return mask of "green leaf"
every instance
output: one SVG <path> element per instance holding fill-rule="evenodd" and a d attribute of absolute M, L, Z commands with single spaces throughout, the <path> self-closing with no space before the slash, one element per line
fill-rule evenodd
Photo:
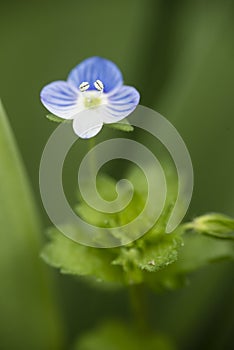
<path fill-rule="evenodd" d="M 120 266 L 124 273 L 124 276 L 126 283 L 130 285 L 135 284 L 142 283 L 143 281 L 143 274 L 142 270 L 136 265 L 140 258 L 140 254 L 139 249 L 133 245 L 132 247 L 128 248 L 129 247 L 124 247 L 120 248 L 116 257 L 111 263 L 115 266 Z"/>
<path fill-rule="evenodd" d="M 181 247 L 182 243 L 181 237 L 174 234 L 168 235 L 163 235 L 153 242 L 147 242 L 145 245 L 139 242 L 126 247 L 120 247 L 112 249 L 102 249 L 89 247 L 76 243 L 63 235 L 55 228 L 48 230 L 50 241 L 44 248 L 41 255 L 46 262 L 54 267 L 59 268 L 62 273 L 91 277 L 99 281 L 102 281 L 120 284 L 126 284 L 139 283 L 143 282 L 146 271 L 155 272 L 165 268 L 176 260 L 178 255 L 178 251 Z"/>
<path fill-rule="evenodd" d="M 144 282 L 145 276 L 145 272 L 147 271 L 152 273 L 164 269 L 177 260 L 179 251 L 183 243 L 182 237 L 175 234 L 168 235 L 164 234 L 160 234 L 155 237 L 151 238 L 144 237 L 130 246 L 131 247 L 121 247 L 118 256 L 113 262 L 114 265 L 118 265 L 122 266 L 123 270 L 125 271 L 127 283 L 129 284 L 138 283 Z"/>
<path fill-rule="evenodd" d="M 140 350 L 144 349 L 149 350 L 173 350 L 174 348 L 171 342 L 167 337 L 162 334 L 154 332 L 154 333 L 149 332 L 144 335 L 137 330 L 127 324 L 115 321 L 110 321 L 102 325 L 98 328 L 92 331 L 87 333 L 82 337 L 80 337 L 75 345 L 74 350 L 126 350 L 124 349 L 133 350 Z"/>
<path fill-rule="evenodd" d="M 122 131 L 129 132 L 134 131 L 134 127 L 130 124 L 126 118 L 116 123 L 107 124 L 103 124 L 106 126 L 110 128 Z"/>
<path fill-rule="evenodd" d="M 165 227 L 174 203 L 173 195 L 168 199 L 161 216 L 156 225 L 147 232 L 144 236 L 128 245 L 123 245 L 125 238 L 131 237 L 132 232 L 127 232 L 121 227 L 138 216 L 144 206 L 147 193 L 141 171 L 134 169 L 127 177 L 134 185 L 134 195 L 130 204 L 122 211 L 107 215 L 88 206 L 81 198 L 76 210 L 81 217 L 88 222 L 97 226 L 97 237 L 98 233 L 98 227 L 120 227 L 115 237 L 119 242 L 119 247 L 112 249 L 101 249 L 84 247 L 64 237 L 55 230 L 51 237 L 51 241 L 44 249 L 43 256 L 46 261 L 53 266 L 60 268 L 62 272 L 92 277 L 103 281 L 131 285 L 145 282 L 156 290 L 176 288 L 184 284 L 189 273 L 215 261 L 234 257 L 234 242 L 225 240 L 221 241 L 214 237 L 209 237 L 190 230 L 198 227 L 201 232 L 210 232 L 218 234 L 227 235 L 233 227 L 233 220 L 222 215 L 216 214 L 207 215 L 196 219 L 191 223 L 181 225 L 171 234 L 165 234 Z M 113 200 L 116 196 L 116 181 L 102 173 L 97 180 L 97 189 L 104 199 Z M 141 222 L 142 225 L 147 224 L 148 215 L 147 212 Z M 134 227 L 134 235 L 139 227 Z"/>
<path fill-rule="evenodd" d="M 183 241 L 182 237 L 176 234 L 172 234 L 168 235 L 164 234 L 156 238 L 158 239 L 153 241 L 155 242 L 150 241 L 147 248 L 145 248 L 143 252 L 142 257 L 138 263 L 138 266 L 144 270 L 152 272 L 158 271 L 165 268 L 177 260 L 180 249 L 183 245 Z"/>
<path fill-rule="evenodd" d="M 50 237 L 51 240 L 44 249 L 42 255 L 44 259 L 51 265 L 58 268 L 64 273 L 68 273 L 91 277 L 108 282 L 116 282 L 126 284 L 140 283 L 144 281 L 144 276 L 147 271 L 154 272 L 164 269 L 169 265 L 176 261 L 178 254 L 183 242 L 181 236 L 178 232 L 168 235 L 164 233 L 165 225 L 158 224 L 140 239 L 126 246 L 122 246 L 127 237 L 131 237 L 132 232 L 126 232 L 121 227 L 135 218 L 141 211 L 144 206 L 145 198 L 145 193 L 138 192 L 138 187 L 136 182 L 134 195 L 130 204 L 122 211 L 112 214 L 106 214 L 93 209 L 80 199 L 80 203 L 76 206 L 76 210 L 79 216 L 90 224 L 97 226 L 97 236 L 99 235 L 98 227 L 116 227 L 120 226 L 119 231 L 115 233 L 115 237 L 119 242 L 120 247 L 112 249 L 100 249 L 81 246 L 60 234 L 57 230 L 50 230 Z M 97 179 L 97 189 L 104 199 L 109 200 L 113 200 L 116 196 L 116 181 L 105 175 L 99 175 Z M 148 218 L 146 212 L 146 217 L 141 219 L 141 224 L 147 223 Z M 166 210 L 162 220 L 167 220 L 168 215 Z M 136 227 L 133 233 L 135 234 L 138 227 Z M 85 231 L 79 234 L 86 235 Z"/>
<path fill-rule="evenodd" d="M 168 289 L 172 289 L 180 287 L 187 281 L 188 274 L 201 268 L 211 263 L 215 263 L 224 260 L 234 260 L 234 242 L 232 241 L 218 239 L 211 236 L 199 235 L 195 232 L 191 232 L 183 235 L 184 247 L 179 252 L 177 261 L 169 266 L 165 269 L 155 274 L 148 274 L 145 278 L 146 282 L 155 290 Z"/>
<path fill-rule="evenodd" d="M 212 214 L 207 214 L 203 216 L 201 216 L 195 219 L 188 227 L 193 229 L 199 233 L 201 233 L 213 236 L 220 238 L 229 239 L 234 239 L 234 219 L 224 215 L 215 213 L 210 213 Z"/>
<path fill-rule="evenodd" d="M 79 201 L 75 208 L 75 210 L 81 218 L 82 218 L 87 222 L 93 225 L 101 227 L 109 227 L 118 226 L 117 220 L 117 214 L 107 214 L 98 211 L 88 205 L 82 198 L 79 193 L 78 198 Z M 97 176 L 97 181 L 96 183 L 98 192 L 103 199 L 107 201 L 112 201 L 117 197 L 116 186 L 116 180 L 106 175 L 102 174 Z M 90 190 L 89 187 L 89 182 L 87 185 L 86 192 Z M 95 196 L 95 193 L 90 192 L 90 197 Z"/>
<path fill-rule="evenodd" d="M 110 128 L 122 131 L 129 132 L 133 131 L 134 129 L 134 127 L 130 124 L 126 118 L 120 121 L 120 122 L 108 124 L 103 124 L 106 126 Z M 61 118 L 53 114 L 47 114 L 46 117 L 48 119 L 51 121 L 59 123 L 69 123 L 71 122 L 70 118 L 69 120 Z"/>
<path fill-rule="evenodd" d="M 0 295 L 0 331 L 1 347 L 7 350 L 20 348 L 25 349 L 46 350 L 59 349 L 62 342 L 62 331 L 55 303 L 51 284 L 46 266 L 39 260 L 39 252 L 41 248 L 41 227 L 37 215 L 34 202 L 26 174 L 3 107 L 0 102 L 0 199 L 0 213 L 1 241 L 0 248 L 0 278 L 1 282 Z"/>
<path fill-rule="evenodd" d="M 121 269 L 112 265 L 112 260 L 115 258 L 111 249 L 104 249 L 94 248 L 82 245 L 75 242 L 66 237 L 57 230 L 53 228 L 48 231 L 49 236 L 51 241 L 44 248 L 41 254 L 42 258 L 50 265 L 60 269 L 61 273 L 83 276 L 92 276 L 98 281 L 114 282 L 118 284 L 123 282 L 123 275 Z"/>
<path fill-rule="evenodd" d="M 234 242 L 224 241 L 211 237 L 199 235 L 195 233 L 190 233 L 184 236 L 184 248 L 181 252 L 180 256 L 177 262 L 174 264 L 173 269 L 175 272 L 176 270 L 180 273 L 187 273 L 195 270 L 210 263 L 215 262 L 226 259 L 234 259 Z"/>
<path fill-rule="evenodd" d="M 69 123 L 71 122 L 70 118 L 69 120 L 61 118 L 53 114 L 50 114 L 46 115 L 46 118 L 50 120 L 51 121 L 59 123 Z"/>
<path fill-rule="evenodd" d="M 145 197 L 138 192 L 138 188 L 136 188 L 132 199 L 130 203 L 122 211 L 116 212 L 112 214 L 100 212 L 94 209 L 82 200 L 81 196 L 79 196 L 79 202 L 75 209 L 79 216 L 87 222 L 98 227 L 116 227 L 120 226 L 120 229 L 115 233 L 115 237 L 120 245 L 125 243 L 131 236 L 132 232 L 127 232 L 121 227 L 130 222 L 138 216 L 144 207 L 145 201 Z M 97 189 L 100 195 L 104 200 L 109 201 L 115 200 L 117 196 L 116 187 L 116 180 L 106 175 L 102 174 L 97 177 Z M 91 199 L 95 194 L 90 189 L 87 183 L 86 193 L 90 192 L 89 193 Z M 146 222 L 148 219 L 146 215 L 145 220 Z M 142 224 L 144 223 L 144 219 L 142 219 Z M 118 197 L 118 201 L 122 200 Z M 134 231 L 135 236 L 137 231 Z M 136 230 L 140 228 L 137 227 Z"/>

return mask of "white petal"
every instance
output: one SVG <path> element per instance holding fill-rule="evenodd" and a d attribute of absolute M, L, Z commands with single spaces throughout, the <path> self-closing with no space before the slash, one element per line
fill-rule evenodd
<path fill-rule="evenodd" d="M 80 137 L 84 139 L 90 138 L 94 136 L 99 133 L 102 128 L 103 124 L 101 116 L 100 111 L 99 109 L 88 109 L 79 113 L 74 117 L 73 124 L 73 128 L 75 133 Z"/>

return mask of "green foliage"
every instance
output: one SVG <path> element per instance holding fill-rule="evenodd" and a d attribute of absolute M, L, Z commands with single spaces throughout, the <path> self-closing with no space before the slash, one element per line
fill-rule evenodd
<path fill-rule="evenodd" d="M 189 226 L 198 232 L 220 238 L 229 239 L 234 239 L 234 220 L 231 218 L 227 216 L 220 214 L 214 213 L 212 213 L 196 218 Z"/>
<path fill-rule="evenodd" d="M 124 119 L 116 123 L 106 124 L 104 125 L 110 128 L 122 131 L 129 132 L 133 131 L 134 129 L 134 127 L 128 122 L 127 118 Z"/>
<path fill-rule="evenodd" d="M 59 117 L 53 114 L 47 114 L 46 117 L 48 119 L 51 121 L 59 123 L 67 122 L 67 123 L 71 122 L 71 120 L 67 120 Z"/>
<path fill-rule="evenodd" d="M 181 236 L 174 234 L 169 235 L 161 234 L 156 234 L 153 230 L 149 235 L 149 237 L 143 237 L 138 241 L 134 243 L 129 247 L 125 247 L 119 248 L 119 253 L 117 258 L 113 262 L 114 265 L 120 265 L 125 273 L 126 279 L 128 284 L 132 284 L 136 283 L 145 282 L 145 272 L 154 272 L 165 269 L 169 265 L 176 261 L 178 256 L 178 252 L 181 247 L 183 243 Z"/>
<path fill-rule="evenodd" d="M 127 118 L 124 119 L 116 123 L 106 124 L 104 125 L 106 126 L 113 129 L 126 132 L 130 132 L 134 130 L 134 127 L 128 122 Z M 49 120 L 58 123 L 70 123 L 71 121 L 72 120 L 67 120 L 59 117 L 53 114 L 47 114 L 46 117 Z"/>
<path fill-rule="evenodd" d="M 149 274 L 145 277 L 147 284 L 155 290 L 160 291 L 164 289 L 174 289 L 183 286 L 187 282 L 187 278 L 190 273 L 199 269 L 209 264 L 224 260 L 234 259 L 234 242 L 225 240 L 221 240 L 212 236 L 200 235 L 195 232 L 191 232 L 183 234 L 184 247 L 179 252 L 178 259 L 166 269 L 158 272 L 156 275 Z"/>
<path fill-rule="evenodd" d="M 0 221 L 1 233 L 0 256 L 0 277 L 1 281 L 0 296 L 0 348 L 6 350 L 22 349 L 27 350 L 44 350 L 59 349 L 62 345 L 62 331 L 54 299 L 54 295 L 51 289 L 51 282 L 45 265 L 39 260 L 39 252 L 41 248 L 41 229 L 25 171 L 3 107 L 0 102 L 0 196 L 1 200 Z"/>
<path fill-rule="evenodd" d="M 137 243 L 123 247 L 108 249 L 102 249 L 89 247 L 81 245 L 71 240 L 63 235 L 56 229 L 49 229 L 49 235 L 50 241 L 45 247 L 41 255 L 44 260 L 49 264 L 59 269 L 63 273 L 84 276 L 93 277 L 98 281 L 102 281 L 112 283 L 128 285 L 144 282 L 146 271 L 154 272 L 164 269 L 176 260 L 178 255 L 178 251 L 182 244 L 182 240 L 180 236 L 175 234 L 160 236 L 153 240 L 140 239 Z"/>
<path fill-rule="evenodd" d="M 130 203 L 122 210 L 118 212 L 113 213 L 103 213 L 96 210 L 91 207 L 85 202 L 83 200 L 80 195 L 78 205 L 74 208 L 80 217 L 89 223 L 98 227 L 104 227 L 109 228 L 122 226 L 132 221 L 143 210 L 145 202 L 145 197 L 142 196 L 141 189 L 136 191 L 135 191 L 132 199 Z M 116 180 L 106 175 L 102 175 L 97 177 L 97 188 L 100 194 L 106 201 L 111 201 L 117 198 L 116 186 Z M 119 245 L 125 244 L 126 240 L 131 239 L 132 232 L 127 232 L 123 229 L 119 229 L 115 234 L 115 238 L 119 243 Z M 144 224 L 144 219 L 147 223 L 148 217 L 143 218 L 142 224 Z M 89 191 L 88 184 L 87 186 L 87 191 Z M 91 197 L 94 193 L 90 193 Z M 97 231 L 97 238 L 98 236 L 98 229 Z M 136 230 L 140 229 L 136 227 Z M 136 234 L 135 230 L 134 234 Z"/>
<path fill-rule="evenodd" d="M 146 271 L 153 272 L 161 270 L 173 263 L 177 260 L 179 251 L 183 245 L 183 241 L 182 237 L 177 234 L 168 235 L 163 234 L 148 242 L 146 241 L 148 248 L 143 250 L 142 257 L 139 262 L 139 267 Z"/>
<path fill-rule="evenodd" d="M 168 218 L 174 203 L 173 184 L 170 185 L 171 191 L 162 215 L 153 228 L 144 236 L 128 245 L 124 245 L 125 237 L 131 238 L 131 232 L 125 232 L 121 227 L 138 216 L 144 206 L 147 190 L 140 170 L 135 168 L 128 173 L 127 178 L 133 183 L 135 191 L 131 203 L 122 211 L 111 214 L 102 213 L 90 207 L 79 196 L 79 202 L 76 208 L 78 215 L 91 224 L 97 226 L 97 236 L 99 227 L 110 227 L 121 226 L 114 237 L 119 240 L 119 247 L 106 249 L 93 248 L 81 245 L 65 237 L 56 229 L 49 230 L 50 241 L 45 247 L 42 253 L 43 259 L 51 265 L 58 268 L 64 273 L 94 278 L 98 281 L 113 283 L 117 285 L 128 285 L 145 283 L 155 290 L 172 289 L 182 286 L 186 281 L 188 274 L 210 263 L 223 259 L 234 259 L 234 242 L 226 240 L 221 240 L 213 236 L 228 238 L 228 234 L 232 239 L 233 220 L 222 215 L 212 214 L 197 218 L 191 223 L 182 225 L 170 234 L 165 234 L 165 229 Z M 106 175 L 99 175 L 97 179 L 97 189 L 105 200 L 113 200 L 116 196 L 116 181 Z M 148 221 L 147 213 L 144 214 L 143 223 Z M 200 233 L 210 234 L 209 236 Z"/>
<path fill-rule="evenodd" d="M 161 350 L 172 350 L 175 348 L 168 339 L 164 335 L 157 333 L 153 333 L 149 332 L 144 334 L 126 324 L 117 321 L 113 321 L 102 325 L 98 328 L 86 334 L 78 340 L 77 344 L 75 345 L 74 350 L 118 350 L 122 349 L 135 350 L 143 350 L 141 349 L 154 350 L 158 349 Z"/>
<path fill-rule="evenodd" d="M 101 249 L 84 246 L 77 243 L 64 236 L 56 229 L 50 229 L 49 232 L 50 242 L 45 247 L 41 255 L 44 260 L 49 264 L 57 268 L 59 268 L 62 273 L 84 276 L 91 276 L 99 281 L 114 282 L 118 283 L 123 281 L 122 273 L 120 268 L 112 266 L 112 261 L 114 257 L 113 252 L 109 249 Z"/>
<path fill-rule="evenodd" d="M 177 260 L 178 253 L 183 243 L 183 241 L 179 230 L 173 234 L 167 235 L 164 234 L 165 222 L 169 212 L 167 207 L 155 228 L 152 228 L 145 236 L 130 244 L 123 246 L 126 237 L 131 237 L 131 232 L 126 232 L 120 227 L 117 233 L 115 233 L 115 238 L 119 240 L 120 247 L 109 249 L 99 249 L 80 245 L 65 237 L 57 229 L 50 229 L 49 234 L 50 241 L 44 248 L 42 255 L 45 261 L 55 267 L 60 268 L 61 272 L 85 276 L 93 276 L 96 280 L 130 285 L 144 282 L 147 271 L 154 272 L 164 269 Z M 109 227 L 122 226 L 135 218 L 141 211 L 144 206 L 146 190 L 140 179 L 140 186 L 135 183 L 135 191 L 131 203 L 122 211 L 111 214 L 106 214 L 98 211 L 90 207 L 80 198 L 79 203 L 76 207 L 77 212 L 85 221 L 97 226 L 97 236 L 98 234 L 98 227 Z M 104 199 L 109 200 L 113 200 L 116 195 L 115 187 L 116 183 L 113 179 L 105 175 L 102 175 L 97 178 L 97 188 Z M 147 212 L 142 220 L 142 224 L 148 221 Z M 132 172 L 129 177 L 131 179 Z"/>

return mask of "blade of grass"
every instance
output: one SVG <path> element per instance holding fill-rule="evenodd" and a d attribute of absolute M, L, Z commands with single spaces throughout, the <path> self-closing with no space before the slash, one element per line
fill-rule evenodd
<path fill-rule="evenodd" d="M 46 267 L 39 257 L 39 253 L 41 246 L 40 238 L 41 228 L 36 212 L 33 198 L 29 186 L 26 174 L 3 108 L 0 101 L 0 235 L 1 239 L 0 248 L 0 279 L 1 283 L 0 294 L 0 347 L 5 350 L 23 349 L 28 350 L 53 350 L 60 349 L 61 339 L 61 327 L 52 292 L 52 287 Z"/>

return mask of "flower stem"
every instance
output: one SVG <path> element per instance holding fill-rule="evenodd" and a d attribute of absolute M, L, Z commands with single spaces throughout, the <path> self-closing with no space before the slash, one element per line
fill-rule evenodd
<path fill-rule="evenodd" d="M 92 151 L 92 152 L 89 158 L 90 158 L 90 170 L 91 174 L 95 174 L 96 170 L 96 161 L 94 151 Z M 93 137 L 89 139 L 89 151 L 91 151 L 93 147 L 94 148 L 96 143 L 95 141 L 95 137 Z"/>
<path fill-rule="evenodd" d="M 148 332 L 150 327 L 149 326 L 149 320 L 147 300 L 144 285 L 133 285 L 129 287 L 129 293 L 130 305 L 131 307 L 135 325 L 139 332 L 144 333 Z"/>

